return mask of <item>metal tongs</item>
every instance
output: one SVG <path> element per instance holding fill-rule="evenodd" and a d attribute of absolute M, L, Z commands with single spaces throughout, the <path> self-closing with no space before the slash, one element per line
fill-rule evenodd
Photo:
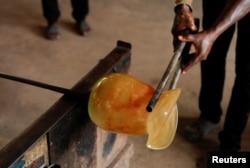
<path fill-rule="evenodd" d="M 167 84 L 171 76 L 172 77 L 171 84 L 170 82 L 169 89 L 174 89 L 176 86 L 180 76 L 181 72 L 182 55 L 187 51 L 185 50 L 189 50 L 190 46 L 188 43 L 184 42 L 180 42 L 176 48 L 168 66 L 155 91 L 146 108 L 147 111 L 150 112 L 152 111 L 158 100 L 160 96 Z"/>
<path fill-rule="evenodd" d="M 172 75 L 172 80 L 170 84 L 169 89 L 174 89 L 176 86 L 180 76 L 182 68 L 181 66 L 187 62 L 190 58 L 189 52 L 191 45 L 191 43 L 187 42 L 179 42 L 174 51 L 173 57 L 172 58 L 163 76 L 156 89 L 154 94 L 150 100 L 146 108 L 147 111 L 150 112 L 152 111 L 158 100 L 161 94 L 166 86 L 170 76 Z M 198 32 L 200 24 L 200 22 L 199 18 L 195 18 L 194 21 L 197 28 L 197 32 L 192 32 L 194 33 Z M 188 30 L 186 30 L 182 33 L 185 35 L 189 34 L 191 32 Z"/>

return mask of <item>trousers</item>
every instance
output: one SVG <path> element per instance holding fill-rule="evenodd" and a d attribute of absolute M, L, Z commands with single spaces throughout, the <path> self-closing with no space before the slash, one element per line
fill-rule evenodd
<path fill-rule="evenodd" d="M 232 89 L 231 96 L 227 110 L 223 130 L 219 133 L 220 147 L 226 150 L 240 150 L 241 136 L 247 124 L 250 107 L 250 51 L 249 53 L 250 45 L 250 14 L 249 14 L 232 26 L 220 36 L 214 44 L 206 61 L 201 61 L 201 87 L 199 97 L 199 107 L 201 112 L 200 117 L 208 120 L 214 123 L 218 123 L 220 121 L 222 114 L 221 102 L 222 98 L 225 79 L 226 67 L 226 59 L 228 50 L 235 31 L 237 36 L 236 40 L 235 59 L 235 77 L 234 84 Z M 210 27 L 216 19 L 226 4 L 226 0 L 203 0 L 203 19 L 202 26 L 204 30 Z"/>
<path fill-rule="evenodd" d="M 60 16 L 60 12 L 58 2 L 57 0 L 42 0 L 42 4 L 43 14 L 46 19 L 48 23 L 48 24 L 52 24 L 56 22 Z M 76 22 L 80 22 L 84 20 L 86 20 L 85 19 L 89 12 L 89 7 L 88 0 L 71 0 L 71 4 L 73 9 L 72 11 L 72 15 Z"/>

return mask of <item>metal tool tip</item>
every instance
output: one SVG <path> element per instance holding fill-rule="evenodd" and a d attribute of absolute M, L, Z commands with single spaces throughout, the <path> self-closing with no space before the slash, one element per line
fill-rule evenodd
<path fill-rule="evenodd" d="M 146 109 L 148 112 L 152 112 L 153 108 L 151 106 L 147 106 Z"/>

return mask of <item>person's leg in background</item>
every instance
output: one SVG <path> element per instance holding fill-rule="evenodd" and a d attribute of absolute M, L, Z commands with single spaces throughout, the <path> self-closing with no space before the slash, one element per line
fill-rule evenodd
<path fill-rule="evenodd" d="M 43 14 L 47 21 L 48 25 L 46 32 L 47 39 L 48 38 L 54 40 L 59 38 L 60 36 L 59 30 L 58 29 L 56 25 L 56 23 L 59 17 L 60 17 L 60 13 L 57 0 L 42 0 L 42 4 Z"/>
<path fill-rule="evenodd" d="M 219 124 L 220 118 L 222 114 L 221 103 L 221 99 L 222 99 L 225 74 L 226 56 L 235 30 L 235 26 L 232 26 L 217 39 L 212 48 L 210 53 L 205 61 L 201 62 L 201 88 L 199 98 L 200 117 L 185 129 L 184 136 L 190 141 L 195 142 L 203 139 L 212 129 L 216 128 Z M 203 0 L 203 29 L 205 30 L 212 25 L 226 4 L 226 0 L 221 0 L 219 1 L 215 0 Z"/>
<path fill-rule="evenodd" d="M 241 148 L 241 136 L 246 127 L 250 110 L 250 56 L 249 51 L 250 45 L 249 41 L 250 35 L 250 14 L 246 16 L 238 22 L 237 27 L 238 33 L 237 31 L 236 52 L 236 74 L 235 81 L 233 89 L 229 106 L 226 115 L 223 131 L 219 133 L 219 138 L 221 142 L 220 146 L 221 150 L 230 151 L 239 151 Z"/>
<path fill-rule="evenodd" d="M 72 8 L 73 8 L 72 15 L 73 17 L 76 21 L 76 28 L 78 33 L 83 36 L 88 34 L 91 30 L 91 29 L 89 25 L 86 21 L 86 18 L 89 13 L 89 4 L 88 0 L 71 0 Z"/>

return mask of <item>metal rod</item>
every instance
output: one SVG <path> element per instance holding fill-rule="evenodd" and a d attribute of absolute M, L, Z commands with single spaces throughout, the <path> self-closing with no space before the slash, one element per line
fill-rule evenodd
<path fill-rule="evenodd" d="M 47 84 L 40 82 L 39 82 L 32 80 L 19 77 L 3 73 L 0 72 L 0 78 L 3 78 L 14 81 L 27 84 L 38 87 L 46 89 L 60 93 L 75 97 L 83 97 L 83 93 L 76 92 L 72 90 L 56 86 Z"/>
<path fill-rule="evenodd" d="M 155 91 L 146 108 L 146 110 L 151 113 L 158 100 L 167 83 L 169 78 L 171 74 L 175 68 L 178 61 L 181 55 L 184 48 L 185 48 L 186 42 L 181 42 L 178 47 L 174 53 L 174 54 L 164 74 Z"/>
<path fill-rule="evenodd" d="M 181 73 L 181 66 L 180 68 L 181 64 L 180 66 L 181 62 L 181 57 L 178 61 L 177 66 L 176 64 L 176 68 L 174 72 L 173 77 L 170 84 L 169 89 L 175 89 L 177 85 L 177 83 L 179 80 Z"/>

